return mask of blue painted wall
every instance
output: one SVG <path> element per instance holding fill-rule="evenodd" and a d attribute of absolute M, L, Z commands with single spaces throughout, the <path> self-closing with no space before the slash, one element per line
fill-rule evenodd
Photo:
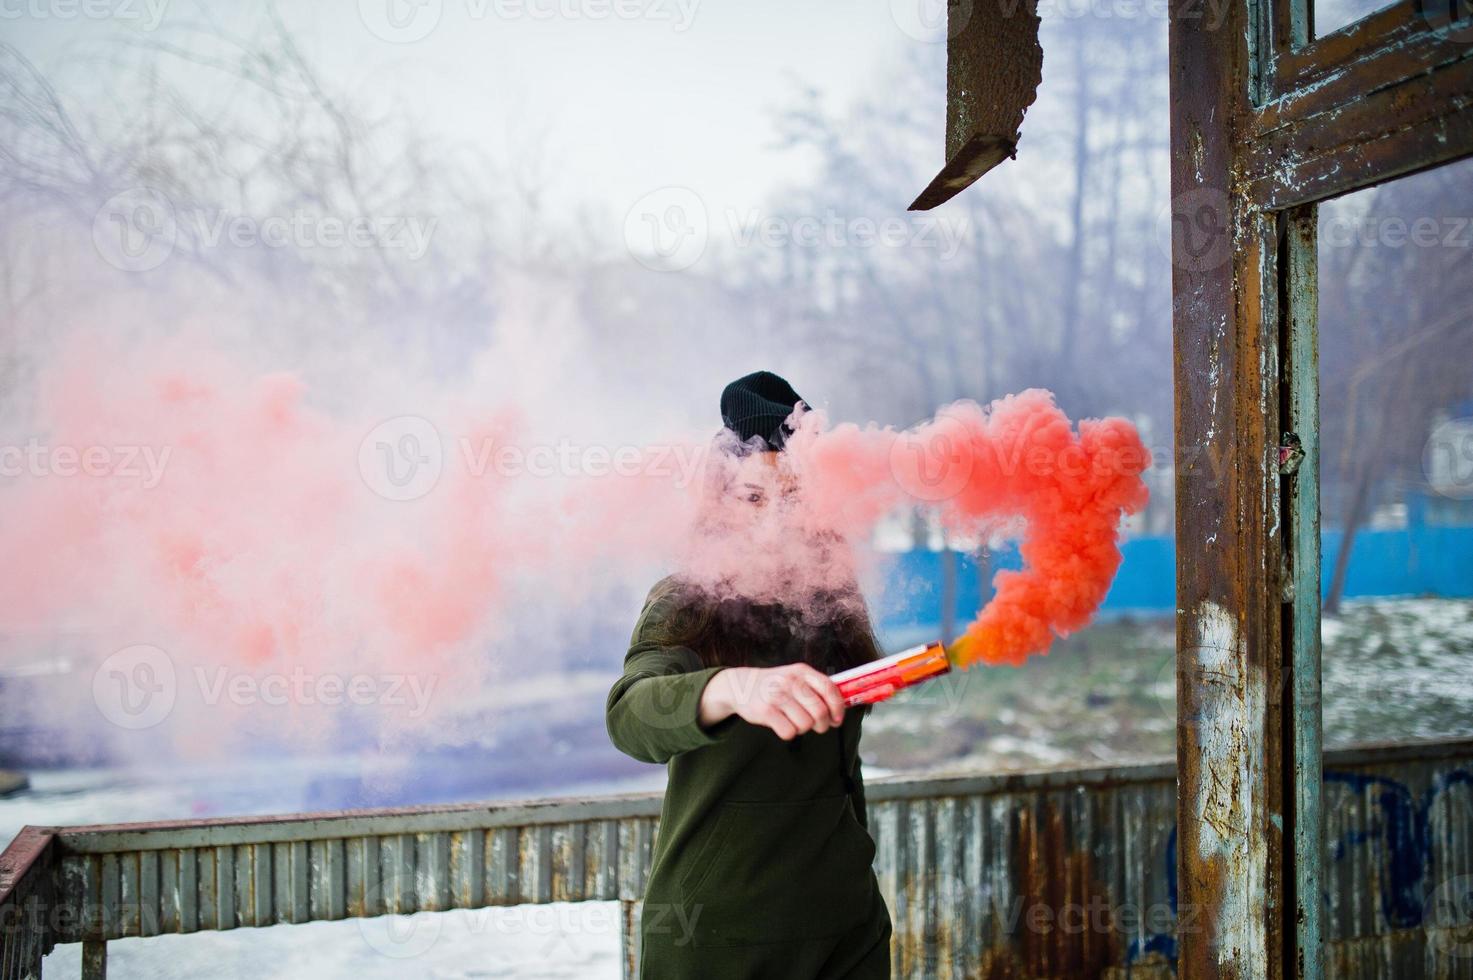
<path fill-rule="evenodd" d="M 1473 597 L 1473 526 L 1441 526 L 1416 524 L 1399 530 L 1360 530 L 1355 537 L 1345 590 L 1346 597 L 1407 596 Z M 957 619 L 962 625 L 981 607 L 984 597 L 982 576 L 971 555 L 918 551 L 893 555 L 886 560 L 886 590 L 873 606 L 878 628 L 885 633 L 905 634 L 922 627 L 933 628 L 941 622 L 943 561 L 954 560 L 956 568 Z M 1102 608 L 1102 615 L 1170 615 L 1174 607 L 1175 552 L 1172 537 L 1138 537 L 1122 543 L 1123 563 Z M 1327 590 L 1343 535 L 1331 529 L 1322 535 L 1323 585 Z M 1016 548 L 992 555 L 987 580 L 996 569 L 1022 567 Z"/>

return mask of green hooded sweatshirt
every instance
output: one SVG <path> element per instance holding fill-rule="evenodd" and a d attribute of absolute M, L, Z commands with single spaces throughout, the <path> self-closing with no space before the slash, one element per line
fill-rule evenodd
<path fill-rule="evenodd" d="M 613 745 L 639 761 L 668 764 L 668 780 L 641 918 L 640 977 L 644 980 L 889 978 L 891 921 L 873 870 L 875 842 L 869 833 L 858 747 L 865 708 L 847 708 L 842 726 L 785 741 L 769 729 L 732 716 L 706 729 L 697 720 L 704 685 L 723 667 L 705 667 L 690 648 L 660 645 L 651 635 L 675 600 L 655 587 L 634 630 L 622 675 L 608 695 L 606 721 Z"/>

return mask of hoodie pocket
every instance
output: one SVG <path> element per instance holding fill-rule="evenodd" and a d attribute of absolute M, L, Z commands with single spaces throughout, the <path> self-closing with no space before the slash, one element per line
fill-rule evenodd
<path fill-rule="evenodd" d="M 789 941 L 833 935 L 857 926 L 869 914 L 875 881 L 872 867 L 875 851 L 873 839 L 857 819 L 850 796 L 841 794 L 799 801 L 722 803 L 715 820 L 680 879 L 679 890 L 691 930 L 691 942 L 697 946 L 730 945 Z"/>

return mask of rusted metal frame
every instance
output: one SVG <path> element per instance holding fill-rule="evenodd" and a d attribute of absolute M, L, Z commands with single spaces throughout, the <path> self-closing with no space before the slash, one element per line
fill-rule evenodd
<path fill-rule="evenodd" d="M 1281 84 L 1278 80 L 1283 77 L 1286 63 L 1292 61 L 1296 52 L 1310 41 L 1313 35 L 1313 0 L 1273 0 L 1265 20 L 1265 26 L 1269 33 L 1264 47 L 1270 54 L 1271 64 L 1269 70 L 1272 88 L 1278 88 Z"/>
<path fill-rule="evenodd" d="M 387 822 L 401 833 L 428 833 L 634 817 L 659 817 L 662 794 L 640 793 L 611 795 L 587 800 L 552 799 L 371 809 L 228 818 L 207 821 L 179 820 L 102 825 L 83 825 L 56 829 L 67 853 L 106 853 L 164 847 L 173 848 L 297 842 L 381 834 Z M 938 775 L 930 778 L 878 777 L 866 784 L 867 798 L 876 800 L 943 795 L 959 795 L 1154 781 L 1171 777 L 1171 764 L 1163 760 L 1075 771 Z"/>
<path fill-rule="evenodd" d="M 81 974 L 82 980 L 106 980 L 107 966 L 107 940 L 84 940 L 82 944 L 81 967 Z"/>
<path fill-rule="evenodd" d="M 1281 978 L 1297 937 L 1286 926 L 1285 880 L 1293 877 L 1293 855 L 1282 846 L 1284 773 L 1293 767 L 1279 715 L 1282 704 L 1281 568 L 1277 457 L 1279 400 L 1277 219 L 1241 194 L 1241 149 L 1271 61 L 1264 50 L 1266 6 L 1242 0 L 1229 6 L 1225 22 L 1215 31 L 1193 15 L 1187 0 L 1172 3 L 1170 44 L 1177 484 L 1178 866 L 1181 910 L 1199 925 L 1179 936 L 1178 975 L 1189 980 Z M 1214 207 L 1228 248 L 1193 250 L 1187 241 Z"/>
<path fill-rule="evenodd" d="M 1308 0 L 1289 0 L 1290 12 L 1275 19 L 1275 23 L 1305 20 L 1304 27 L 1291 26 L 1291 36 L 1275 38 L 1278 53 L 1273 98 L 1299 93 L 1302 97 L 1314 97 L 1323 83 L 1329 90 L 1318 97 L 1338 101 L 1333 94 L 1336 87 L 1348 84 L 1345 76 L 1364 73 L 1371 79 L 1387 70 L 1369 67 L 1375 63 L 1389 64 L 1425 56 L 1406 50 L 1407 42 L 1423 36 L 1441 45 L 1456 44 L 1444 35 L 1437 35 L 1416 1 L 1390 4 L 1347 26 L 1320 37 L 1313 35 L 1312 10 L 1298 11 L 1295 6 L 1307 4 Z M 1297 30 L 1306 32 L 1300 38 Z"/>
<path fill-rule="evenodd" d="M 1437 30 L 1418 14 L 1414 4 L 1404 3 L 1295 51 L 1277 47 L 1273 73 L 1264 99 L 1244 137 L 1243 164 L 1247 193 L 1260 207 L 1282 209 L 1319 201 L 1473 154 L 1473 47 Z"/>
<path fill-rule="evenodd" d="M 888 787 L 887 800 L 872 807 L 871 826 L 878 838 L 877 871 L 888 898 L 919 894 L 949 914 L 914 921 L 917 960 L 971 975 L 981 963 L 1006 960 L 1017 926 L 1007 926 L 1014 899 L 1073 902 L 1094 894 L 1069 888 L 1096 878 L 1107 883 L 1106 900 L 1144 908 L 1166 901 L 1164 879 L 1145 880 L 1168 853 L 1165 831 L 1175 816 L 1175 803 L 1169 802 L 1173 769 L 1167 764 L 1025 774 L 1019 778 L 971 777 L 874 780 Z M 1325 763 L 1341 780 L 1336 789 L 1344 796 L 1346 776 L 1359 773 L 1423 803 L 1425 820 L 1447 832 L 1428 837 L 1433 867 L 1466 868 L 1467 821 L 1458 819 L 1473 798 L 1459 777 L 1473 768 L 1473 738 L 1437 742 L 1368 745 L 1328 752 Z M 538 838 L 548 824 L 542 821 L 517 828 L 494 827 L 488 848 L 452 849 L 450 862 L 425 865 L 416 870 L 437 879 L 430 893 L 441 894 L 449 877 L 455 901 L 472 908 L 495 902 L 567 900 L 569 893 L 556 888 L 504 893 L 484 876 L 517 870 L 529 882 L 541 873 L 510 852 L 496 858 L 503 836 L 529 831 Z M 630 818 L 616 853 L 606 849 L 597 864 L 564 859 L 574 879 L 589 881 L 591 900 L 621 899 L 627 955 L 637 956 L 637 885 L 652 836 L 648 819 Z M 29 868 L 22 887 L 54 886 L 49 905 L 74 922 L 85 907 L 121 900 L 81 875 L 58 873 L 57 866 L 28 857 L 54 830 L 30 828 L 0 858 L 0 867 Z M 1040 899 L 1028 888 L 1029 868 L 1054 882 L 1054 861 L 1070 851 L 1091 855 L 1094 871 L 1066 878 L 1063 892 Z M 1345 864 L 1326 887 L 1358 911 L 1367 905 L 1362 889 L 1376 874 Z M 1350 835 L 1372 849 L 1386 821 L 1372 806 L 1347 823 L 1340 807 L 1339 839 Z M 222 918 L 202 906 L 197 916 L 159 917 L 159 930 L 182 933 L 210 928 L 217 921 L 246 924 L 232 913 Z M 385 904 L 343 906 L 314 899 L 303 915 L 313 920 L 383 914 Z M 233 869 L 202 858 L 198 865 L 177 864 L 182 885 L 198 871 L 203 902 L 206 883 L 234 882 Z M 1352 921 L 1337 964 L 1351 947 L 1370 949 L 1392 935 L 1382 921 L 1363 932 Z M 142 853 L 89 854 L 85 860 L 142 865 Z M 1124 959 L 1132 975 L 1156 975 L 1137 948 Z M 167 832 L 159 831 L 153 866 L 168 874 Z M 604 800 L 568 800 L 565 813 L 599 810 Z M 39 963 L 42 922 L 29 921 L 33 961 Z M 1018 813 L 1036 814 L 1027 840 L 1016 837 Z M 1034 953 L 1047 952 L 1049 935 L 1030 932 Z M 617 863 L 621 880 L 618 895 L 604 888 Z M 487 884 L 484 890 L 461 891 L 465 875 Z M 595 837 L 573 833 L 568 846 L 588 845 Z M 380 826 L 384 842 L 397 836 L 395 826 Z M 931 835 L 931 845 L 915 846 L 917 832 Z M 165 907 L 166 884 L 152 899 Z M 323 877 L 324 888 L 349 883 Z M 312 852 L 334 841 L 312 841 Z M 135 922 L 156 913 L 147 910 L 132 917 Z M 377 843 L 371 865 L 381 868 Z M 1054 808 L 1064 820 L 1044 819 Z M 1172 933 L 1143 937 L 1167 941 Z M 897 914 L 901 928 L 913 924 Z M 892 900 L 892 914 L 905 906 Z M 23 975 L 13 968 L 4 977 Z"/>
<path fill-rule="evenodd" d="M 1317 280 L 1317 204 L 1281 214 L 1280 297 L 1283 388 L 1281 410 L 1283 445 L 1292 439 L 1301 453 L 1292 468 L 1281 465 L 1286 598 L 1282 634 L 1288 644 L 1287 703 L 1282 715 L 1286 729 L 1281 737 L 1292 746 L 1292 763 L 1285 788 L 1285 840 L 1293 846 L 1292 879 L 1286 882 L 1292 893 L 1292 924 L 1297 933 L 1293 962 L 1287 967 L 1298 980 L 1322 980 L 1324 974 L 1323 917 L 1323 751 L 1321 699 L 1319 459 Z"/>
<path fill-rule="evenodd" d="M 642 912 L 642 901 L 632 900 L 620 900 L 620 949 L 621 977 L 625 980 L 638 980 L 640 965 L 640 916 Z"/>
<path fill-rule="evenodd" d="M 40 980 L 42 959 L 53 947 L 55 940 L 50 927 L 58 900 L 53 873 L 58 849 L 50 828 L 25 827 L 0 855 L 0 980 Z"/>
<path fill-rule="evenodd" d="M 382 834 L 386 825 L 393 825 L 395 833 L 416 834 L 598 820 L 659 816 L 661 795 L 657 793 L 614 794 L 590 800 L 544 799 L 487 803 L 382 808 L 229 818 L 208 821 L 176 820 L 57 828 L 63 846 L 68 853 L 103 853 L 163 846 L 174 848 L 287 843 Z"/>

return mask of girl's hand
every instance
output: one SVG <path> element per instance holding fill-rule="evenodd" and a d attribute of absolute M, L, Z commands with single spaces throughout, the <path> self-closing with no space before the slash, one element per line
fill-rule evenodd
<path fill-rule="evenodd" d="M 785 741 L 810 731 L 823 733 L 842 724 L 845 706 L 837 685 L 826 675 L 808 664 L 798 663 L 770 668 L 729 667 L 714 674 L 703 691 L 699 709 L 699 723 L 706 728 L 734 714 L 753 724 L 770 728 Z"/>

